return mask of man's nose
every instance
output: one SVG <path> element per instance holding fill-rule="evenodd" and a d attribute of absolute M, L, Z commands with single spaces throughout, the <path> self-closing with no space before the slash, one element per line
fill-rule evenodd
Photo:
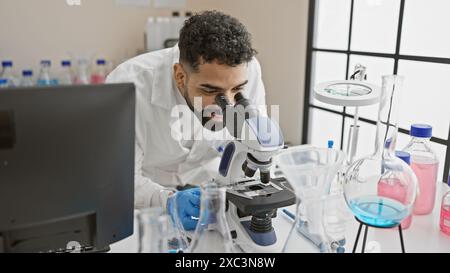
<path fill-rule="evenodd" d="M 229 103 L 233 105 L 235 104 L 235 100 L 234 95 L 235 97 L 235 92 L 232 92 L 231 90 L 229 91 L 224 92 L 224 94 L 228 100 Z"/>

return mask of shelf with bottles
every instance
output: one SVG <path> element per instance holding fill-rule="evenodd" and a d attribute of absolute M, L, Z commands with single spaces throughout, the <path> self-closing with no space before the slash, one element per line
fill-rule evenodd
<path fill-rule="evenodd" d="M 0 72 L 0 88 L 20 87 L 39 86 L 71 85 L 88 84 L 104 84 L 109 71 L 110 63 L 103 59 L 96 60 L 95 65 L 91 67 L 91 62 L 87 59 L 78 59 L 74 67 L 72 60 L 62 60 L 60 69 L 56 74 L 52 68 L 52 61 L 45 59 L 40 62 L 39 68 L 37 73 L 34 73 L 32 69 L 27 68 L 22 70 L 21 77 L 15 69 L 14 71 L 13 61 L 9 60 L 2 61 L 2 66 Z"/>

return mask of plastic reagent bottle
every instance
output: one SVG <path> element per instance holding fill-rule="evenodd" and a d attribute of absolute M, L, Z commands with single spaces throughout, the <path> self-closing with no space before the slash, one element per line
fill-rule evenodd
<path fill-rule="evenodd" d="M 410 143 L 402 150 L 411 154 L 411 167 L 416 175 L 418 180 L 420 194 L 417 197 L 414 204 L 414 214 L 421 215 L 430 214 L 434 208 L 436 195 L 437 175 L 439 162 L 436 155 L 431 148 L 429 142 L 432 135 L 432 128 L 430 125 L 422 124 L 413 124 L 411 127 L 410 134 L 412 137 Z"/>

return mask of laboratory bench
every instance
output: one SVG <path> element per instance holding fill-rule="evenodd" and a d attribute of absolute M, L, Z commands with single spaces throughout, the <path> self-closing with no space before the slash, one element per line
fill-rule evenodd
<path fill-rule="evenodd" d="M 450 253 L 450 236 L 446 235 L 440 231 L 439 225 L 441 204 L 442 197 L 450 188 L 442 182 L 442 186 L 437 186 L 436 201 L 432 214 L 420 216 L 413 215 L 411 226 L 403 232 L 404 245 L 407 253 Z M 365 253 L 377 252 L 400 253 L 401 247 L 398 228 L 388 229 L 382 229 L 369 227 L 368 232 Z M 137 252 L 138 246 L 137 223 L 135 218 L 134 232 L 135 231 L 133 235 L 123 240 L 111 245 L 111 253 L 130 253 Z M 285 241 L 291 229 L 293 222 L 278 209 L 277 217 L 273 219 L 273 224 L 277 232 L 278 240 Z M 359 223 L 354 219 L 349 219 L 346 228 L 346 237 L 345 252 L 351 254 L 359 227 Z M 361 251 L 364 228 L 362 229 L 356 253 Z M 295 205 L 286 208 L 295 213 Z"/>

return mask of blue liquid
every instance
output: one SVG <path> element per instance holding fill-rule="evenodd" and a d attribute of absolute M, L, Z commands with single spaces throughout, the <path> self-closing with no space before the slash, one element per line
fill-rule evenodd
<path fill-rule="evenodd" d="M 51 84 L 52 83 L 48 80 L 44 80 L 40 79 L 37 81 L 37 86 L 50 86 Z"/>
<path fill-rule="evenodd" d="M 43 79 L 38 79 L 37 84 L 37 86 L 54 86 L 58 85 L 59 81 L 56 79 L 47 80 Z"/>
<path fill-rule="evenodd" d="M 408 210 L 405 205 L 395 200 L 386 197 L 378 196 L 362 196 L 364 197 L 355 198 L 349 201 L 350 207 L 354 215 L 361 221 L 367 224 L 375 226 L 384 227 L 390 227 L 398 225 L 405 218 L 409 215 Z"/>

